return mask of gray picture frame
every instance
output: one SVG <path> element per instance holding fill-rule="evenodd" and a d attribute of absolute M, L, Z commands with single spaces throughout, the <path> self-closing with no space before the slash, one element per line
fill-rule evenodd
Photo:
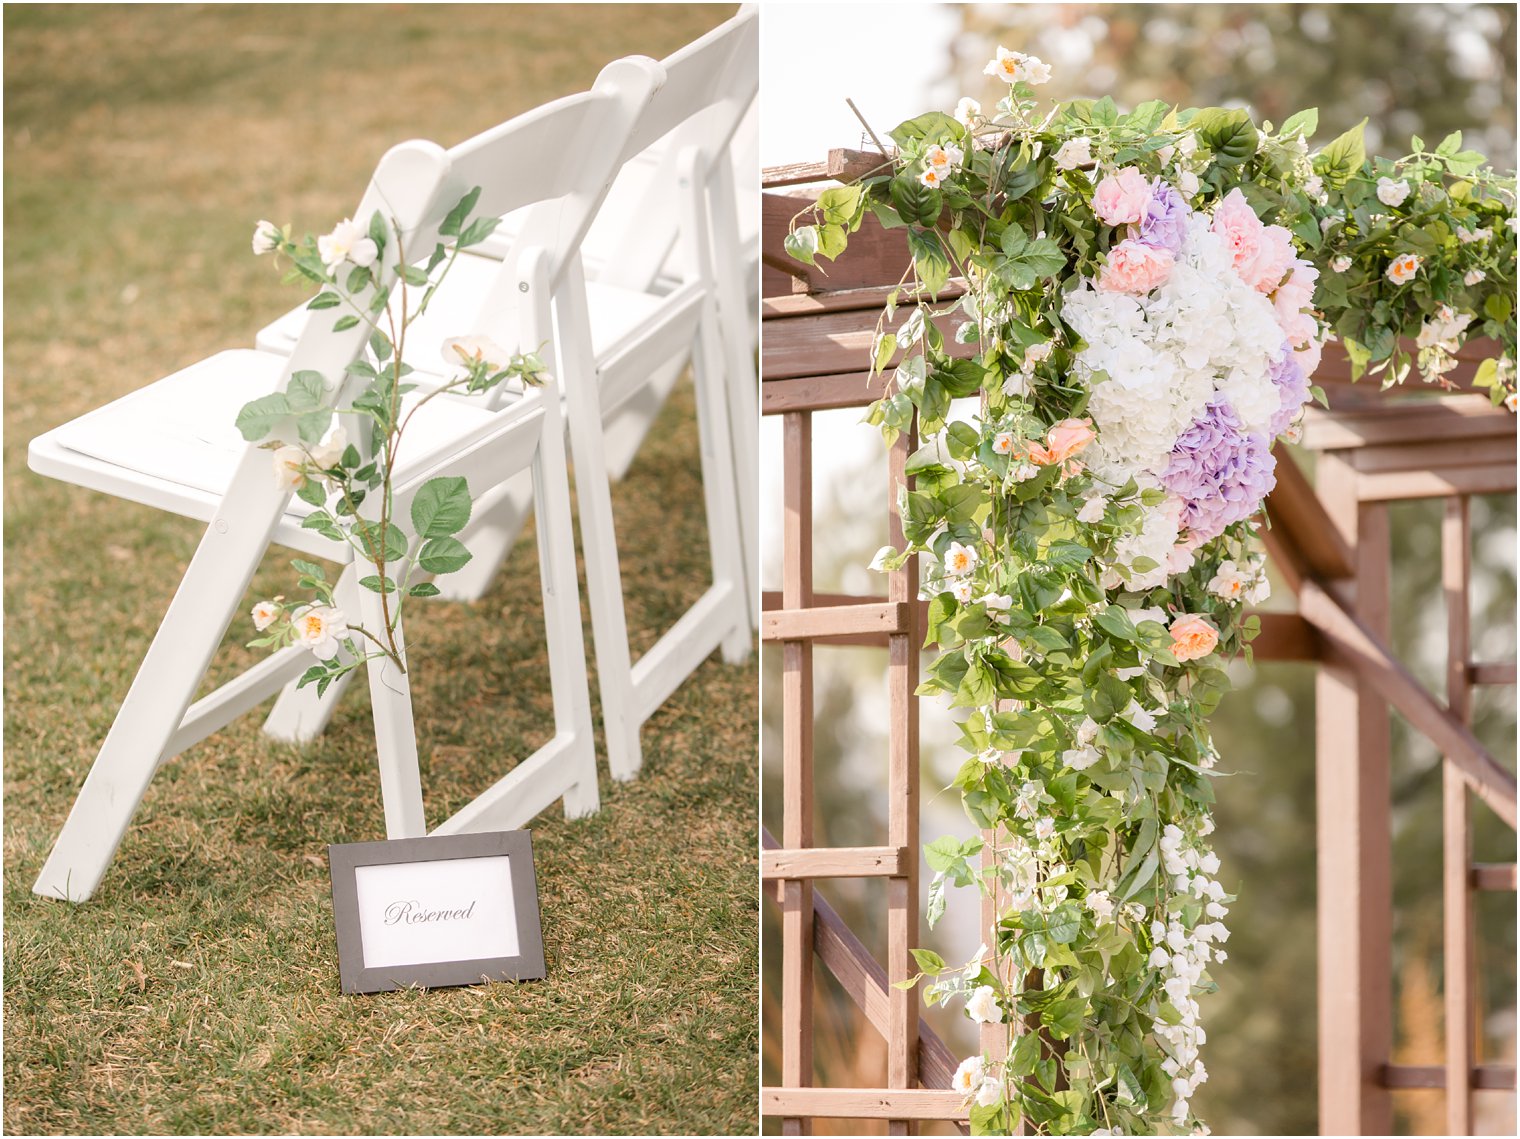
<path fill-rule="evenodd" d="M 334 919 L 338 946 L 341 990 L 345 993 L 373 993 L 410 987 L 433 988 L 544 978 L 546 971 L 530 831 L 520 830 L 328 845 Z M 456 859 L 483 858 L 509 856 L 519 954 L 509 957 L 430 962 L 367 968 L 365 964 L 356 878 L 357 867 Z"/>

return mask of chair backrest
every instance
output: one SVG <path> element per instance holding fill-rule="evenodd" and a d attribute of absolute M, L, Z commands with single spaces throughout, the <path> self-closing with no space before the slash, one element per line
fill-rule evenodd
<path fill-rule="evenodd" d="M 759 23 L 757 7 L 745 4 L 734 17 L 661 61 L 666 73 L 665 84 L 651 97 L 630 137 L 623 158 L 624 164 L 656 145 L 661 148 L 657 166 L 603 269 L 599 279 L 627 288 L 648 289 L 677 241 L 680 219 L 677 196 L 671 193 L 682 151 L 697 146 L 710 161 L 730 161 L 729 146 L 755 100 L 759 84 Z"/>

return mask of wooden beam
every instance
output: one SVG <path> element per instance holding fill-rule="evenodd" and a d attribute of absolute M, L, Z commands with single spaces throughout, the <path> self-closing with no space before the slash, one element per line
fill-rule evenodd
<path fill-rule="evenodd" d="M 766 381 L 791 378 L 851 373 L 869 369 L 879 330 L 896 332 L 909 318 L 916 306 L 905 302 L 899 305 L 889 321 L 882 313 L 844 311 L 766 321 L 762 339 L 761 374 Z M 975 344 L 964 344 L 954 339 L 955 317 L 942 315 L 933 322 L 944 336 L 944 351 L 950 357 L 972 357 L 978 350 Z M 892 356 L 886 367 L 895 367 L 905 354 L 900 350 Z"/>
<path fill-rule="evenodd" d="M 821 894 L 814 890 L 816 954 L 874 1029 L 884 1037 L 887 1029 L 887 972 Z M 920 1019 L 919 1026 L 919 1082 L 928 1089 L 950 1089 L 958 1063 L 954 1055 L 932 1029 Z M 762 828 L 762 851 L 780 849 L 768 829 Z M 779 903 L 781 882 L 769 881 L 763 884 L 765 891 Z"/>
<path fill-rule="evenodd" d="M 771 1116 L 801 1116 L 831 1118 L 866 1118 L 905 1121 L 953 1120 L 969 1118 L 964 1095 L 953 1091 L 890 1089 L 803 1089 L 763 1087 L 761 1091 L 761 1114 Z"/>
<path fill-rule="evenodd" d="M 783 880 L 813 878 L 878 877 L 902 875 L 908 855 L 904 849 L 891 847 L 857 847 L 853 848 L 815 848 L 803 850 L 774 850 L 761 852 L 761 879 L 766 880 Z"/>
<path fill-rule="evenodd" d="M 848 183 L 883 171 L 893 160 L 875 151 L 865 151 L 846 148 L 834 148 L 829 151 L 828 158 L 822 162 L 791 163 L 763 169 L 761 186 L 765 189 L 807 184 L 830 180 Z"/>
<path fill-rule="evenodd" d="M 1359 475 L 1356 479 L 1359 497 L 1366 502 L 1413 500 L 1428 498 L 1440 498 L 1462 495 L 1513 493 L 1516 489 L 1516 467 L 1512 458 L 1509 462 L 1478 464 L 1470 467 L 1420 471 L 1402 471 Z"/>
<path fill-rule="evenodd" d="M 884 395 L 889 376 L 880 373 L 873 375 L 867 371 L 854 371 L 830 375 L 813 376 L 781 380 L 767 380 L 761 384 L 762 414 L 771 415 L 794 411 L 810 411 L 867 406 Z"/>
<path fill-rule="evenodd" d="M 1430 1065 L 1387 1064 L 1380 1072 L 1380 1082 L 1383 1087 L 1394 1089 L 1438 1089 L 1446 1087 L 1446 1071 L 1443 1067 Z M 1480 1090 L 1513 1090 L 1516 1086 L 1516 1068 L 1512 1065 L 1479 1065 L 1471 1071 L 1468 1087 Z"/>
<path fill-rule="evenodd" d="M 876 314 L 880 313 L 893 293 L 899 293 L 899 302 L 908 291 L 896 285 L 849 289 L 838 289 L 815 293 L 769 296 L 761 299 L 761 315 L 763 320 L 816 315 L 829 312 L 852 311 L 870 312 L 873 323 Z M 966 287 L 964 278 L 952 277 L 937 296 L 941 302 L 963 295 Z"/>
<path fill-rule="evenodd" d="M 1472 1133 L 1472 1097 L 1463 1085 L 1475 1062 L 1475 934 L 1470 886 L 1471 866 L 1470 817 L 1467 786 L 1460 773 L 1448 759 L 1442 766 L 1443 968 L 1444 1041 L 1446 1084 L 1445 1108 L 1447 1132 L 1454 1136 Z M 1448 629 L 1447 677 L 1447 713 L 1456 724 L 1467 726 L 1470 713 L 1467 663 L 1470 653 L 1470 617 L 1469 602 L 1470 560 L 1469 501 L 1460 497 L 1447 500 L 1441 527 L 1441 565 Z"/>
<path fill-rule="evenodd" d="M 813 886 L 808 880 L 782 882 L 782 1079 L 790 1087 L 806 1087 L 813 1082 Z M 813 843 L 813 771 L 814 703 L 812 644 L 794 641 L 783 644 L 783 844 L 790 849 L 806 848 Z M 783 427 L 784 468 L 783 483 L 783 602 L 789 608 L 806 608 L 812 603 L 812 417 L 804 412 L 786 415 Z M 783 1120 L 783 1134 L 807 1134 L 809 1125 L 803 1117 Z"/>
<path fill-rule="evenodd" d="M 1390 730 L 1387 707 L 1353 662 L 1332 655 L 1316 673 L 1316 775 L 1319 1109 L 1319 1133 L 1326 1135 L 1392 1134 L 1392 1100 L 1377 1083 L 1377 1072 L 1392 1057 L 1392 979 L 1391 788 L 1387 759 Z M 1295 503 L 1293 538 L 1285 525 L 1270 531 L 1280 544 L 1294 546 L 1312 536 L 1313 507 L 1349 551 L 1358 614 L 1374 628 L 1385 632 L 1390 622 L 1389 535 L 1386 506 L 1364 507 L 1356 501 L 1354 477 L 1343 460 L 1332 453 L 1320 457 L 1317 474 L 1323 500 Z M 1303 600 L 1316 585 L 1310 567 L 1297 584 L 1302 615 L 1313 623 Z"/>
<path fill-rule="evenodd" d="M 1484 394 L 1460 394 L 1416 401 L 1390 401 L 1366 409 L 1332 412 L 1311 406 L 1305 413 L 1303 447 L 1313 451 L 1350 449 L 1491 437 L 1516 437 L 1515 414 L 1493 406 Z"/>
<path fill-rule="evenodd" d="M 1516 864 L 1512 863 L 1495 864 L 1491 863 L 1477 863 L 1470 868 L 1470 883 L 1473 890 L 1501 892 L 1505 891 L 1514 892 L 1517 888 L 1517 877 Z"/>
<path fill-rule="evenodd" d="M 762 613 L 761 639 L 771 641 L 796 641 L 853 635 L 878 635 L 883 637 L 906 630 L 911 602 L 887 602 L 777 610 Z"/>
<path fill-rule="evenodd" d="M 1354 468 L 1365 475 L 1433 471 L 1439 472 L 1452 468 L 1514 464 L 1516 455 L 1516 439 L 1512 433 L 1502 435 L 1434 441 L 1413 441 L 1396 444 L 1362 447 L 1347 452 Z"/>
<path fill-rule="evenodd" d="M 1515 685 L 1517 681 L 1516 662 L 1469 662 L 1467 666 L 1470 683 L 1474 685 Z"/>
<path fill-rule="evenodd" d="M 1276 464 L 1276 486 L 1266 500 L 1266 510 L 1272 528 L 1266 533 L 1269 541 L 1290 543 L 1297 555 L 1289 578 L 1307 574 L 1330 580 L 1350 577 L 1353 571 L 1351 546 L 1340 529 L 1331 524 L 1322 502 L 1285 445 L 1279 443 L 1274 449 Z"/>
<path fill-rule="evenodd" d="M 1322 635 L 1330 652 L 1348 664 L 1415 727 L 1433 742 L 1461 772 L 1468 787 L 1512 828 L 1516 826 L 1516 777 L 1497 762 L 1464 725 L 1453 720 L 1373 633 L 1337 599 L 1314 581 L 1306 581 L 1299 592 L 1300 612 Z"/>

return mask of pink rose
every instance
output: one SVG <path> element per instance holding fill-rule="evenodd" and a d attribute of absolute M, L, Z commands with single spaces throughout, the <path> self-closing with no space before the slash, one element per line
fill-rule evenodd
<path fill-rule="evenodd" d="M 1290 231 L 1281 226 L 1272 225 L 1263 227 L 1261 241 L 1256 259 L 1242 277 L 1253 287 L 1264 294 L 1270 294 L 1280 286 L 1285 276 L 1296 264 L 1296 257 Z"/>
<path fill-rule="evenodd" d="M 1133 167 L 1127 167 L 1114 174 L 1110 174 L 1101 180 L 1095 190 L 1092 204 L 1095 214 L 1108 226 L 1118 226 L 1138 222 L 1143 216 L 1151 196 L 1151 186 L 1139 170 Z"/>
<path fill-rule="evenodd" d="M 1294 352 L 1295 359 L 1306 376 L 1312 377 L 1320 364 L 1323 351 L 1323 343 L 1316 334 L 1304 347 Z"/>
<path fill-rule="evenodd" d="M 1208 656 L 1216 647 L 1218 640 L 1218 631 L 1201 615 L 1184 614 L 1175 619 L 1169 630 L 1173 640 L 1171 648 L 1172 655 L 1179 663 Z"/>
<path fill-rule="evenodd" d="M 1277 287 L 1295 260 L 1290 233 L 1281 226 L 1266 227 L 1262 224 L 1240 190 L 1236 188 L 1220 202 L 1214 211 L 1212 229 L 1224 242 L 1232 257 L 1234 267 L 1244 282 L 1262 292 L 1270 293 Z"/>
<path fill-rule="evenodd" d="M 1171 251 L 1154 248 L 1134 240 L 1126 240 L 1111 249 L 1097 283 L 1099 290 L 1142 295 L 1165 283 L 1170 275 L 1174 260 Z"/>

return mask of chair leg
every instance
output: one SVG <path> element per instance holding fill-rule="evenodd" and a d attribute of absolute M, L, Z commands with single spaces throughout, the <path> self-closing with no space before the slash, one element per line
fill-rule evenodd
<path fill-rule="evenodd" d="M 278 741 L 294 744 L 310 743 L 325 731 L 343 696 L 354 679 L 355 673 L 350 671 L 330 685 L 325 694 L 318 696 L 315 684 L 298 689 L 293 681 L 282 690 L 263 726 L 264 734 Z M 343 571 L 334 587 L 334 601 L 344 613 L 358 614 L 361 602 L 355 566 L 351 563 Z"/>
<path fill-rule="evenodd" d="M 545 392 L 546 416 L 542 439 L 533 465 L 536 529 L 556 738 L 569 739 L 569 761 L 576 779 L 562 795 L 567 819 L 595 813 L 599 806 L 596 760 L 576 566 L 563 425 L 557 392 Z"/>
<path fill-rule="evenodd" d="M 749 615 L 751 629 L 759 630 L 760 594 L 758 540 L 758 386 L 753 349 L 755 306 L 750 302 L 742 269 L 748 262 L 739 238 L 736 195 L 732 165 L 724 160 L 715 164 L 710 200 L 715 264 L 711 269 L 718 291 L 731 434 Z"/>
<path fill-rule="evenodd" d="M 287 496 L 270 485 L 267 454 L 251 447 L 239 466 L 227 494 L 195 554 L 32 891 L 40 895 L 84 902 L 95 892 L 122 839 L 173 736 L 177 730 L 254 573 L 284 507 Z"/>
<path fill-rule="evenodd" d="M 559 296 L 560 369 L 565 387 L 580 523 L 609 767 L 614 779 L 632 779 L 641 765 L 638 716 L 635 708 L 629 647 L 609 483 L 603 450 L 602 422 L 582 271 L 576 261 Z"/>
<path fill-rule="evenodd" d="M 423 808 L 415 727 L 408 675 L 401 672 L 394 662 L 384 656 L 371 656 L 366 665 L 371 696 L 378 766 L 388 839 L 420 837 L 427 833 Z M 359 612 L 363 626 L 377 637 L 384 638 L 385 616 L 379 594 L 361 588 Z M 405 660 L 403 631 L 398 622 L 395 638 Z M 366 572 L 375 572 L 364 563 L 359 562 Z"/>
<path fill-rule="evenodd" d="M 654 376 L 610 415 L 606 429 L 606 451 L 609 476 L 619 482 L 626 474 L 685 366 L 684 359 L 673 363 Z"/>

